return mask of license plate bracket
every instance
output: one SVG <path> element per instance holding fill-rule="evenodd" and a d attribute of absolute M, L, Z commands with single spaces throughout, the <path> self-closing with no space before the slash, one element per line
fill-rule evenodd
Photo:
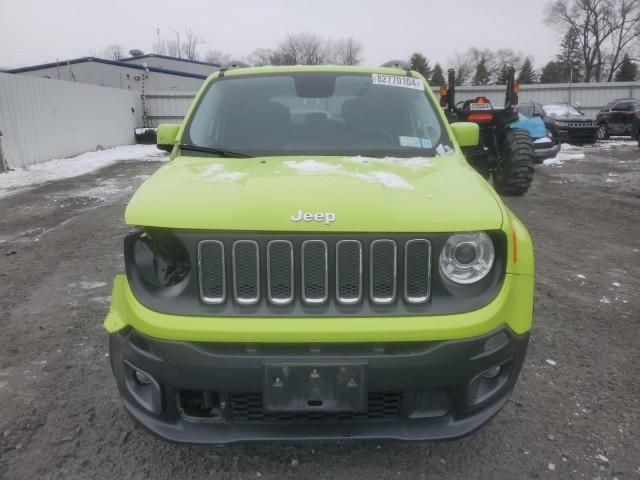
<path fill-rule="evenodd" d="M 366 377 L 364 364 L 334 365 L 304 365 L 266 364 L 264 370 L 265 374 L 263 407 L 265 411 L 274 412 L 363 412 L 366 408 Z"/>

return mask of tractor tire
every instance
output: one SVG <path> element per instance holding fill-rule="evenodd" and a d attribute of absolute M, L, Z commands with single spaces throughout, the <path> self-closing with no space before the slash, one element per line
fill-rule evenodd
<path fill-rule="evenodd" d="M 508 129 L 502 141 L 501 150 L 501 158 L 497 168 L 492 174 L 494 187 L 499 194 L 506 196 L 522 196 L 527 192 L 533 180 L 535 159 L 533 141 L 526 131 L 521 129 Z"/>

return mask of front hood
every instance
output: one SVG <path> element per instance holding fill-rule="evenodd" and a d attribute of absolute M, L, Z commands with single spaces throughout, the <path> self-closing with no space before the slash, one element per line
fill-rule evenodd
<path fill-rule="evenodd" d="M 126 211 L 126 222 L 131 225 L 195 229 L 268 231 L 377 232 L 438 232 L 499 229 L 502 224 L 502 211 L 496 195 L 484 180 L 463 161 L 453 155 L 424 159 L 383 159 L 356 157 L 284 157 L 242 158 L 178 157 L 160 169 L 140 187 L 131 200 Z"/>
<path fill-rule="evenodd" d="M 564 115 L 562 116 L 558 116 L 552 117 L 554 120 L 559 121 L 565 122 L 580 121 L 591 121 L 593 120 L 585 116 L 575 115 Z"/>

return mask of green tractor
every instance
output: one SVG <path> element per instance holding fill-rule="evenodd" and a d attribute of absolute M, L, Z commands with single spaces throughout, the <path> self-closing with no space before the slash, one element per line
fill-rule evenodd
<path fill-rule="evenodd" d="M 448 73 L 448 87 L 442 87 L 440 93 L 440 101 L 450 123 L 461 122 L 474 122 L 480 126 L 480 144 L 476 147 L 466 147 L 462 149 L 468 162 L 482 175 L 487 179 L 492 178 L 495 190 L 503 196 L 521 196 L 527 192 L 532 182 L 534 173 L 535 153 L 534 138 L 545 138 L 544 123 L 521 118 L 515 108 L 518 102 L 519 85 L 514 81 L 515 69 L 509 68 L 504 108 L 495 108 L 486 97 L 481 96 L 456 103 L 455 98 L 456 88 L 455 71 L 451 69 Z"/>

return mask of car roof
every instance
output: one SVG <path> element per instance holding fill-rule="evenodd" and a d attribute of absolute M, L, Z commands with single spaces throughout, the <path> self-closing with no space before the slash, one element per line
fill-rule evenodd
<path fill-rule="evenodd" d="M 336 73 L 382 73 L 396 75 L 407 75 L 408 71 L 398 68 L 376 67 L 347 66 L 335 65 L 296 65 L 294 66 L 275 66 L 255 67 L 233 68 L 224 71 L 224 76 L 240 76 L 261 74 L 282 73 L 319 72 Z M 412 70 L 411 72 L 412 76 L 419 76 L 420 74 Z M 212 77 L 220 75 L 220 71 L 212 73 Z"/>

